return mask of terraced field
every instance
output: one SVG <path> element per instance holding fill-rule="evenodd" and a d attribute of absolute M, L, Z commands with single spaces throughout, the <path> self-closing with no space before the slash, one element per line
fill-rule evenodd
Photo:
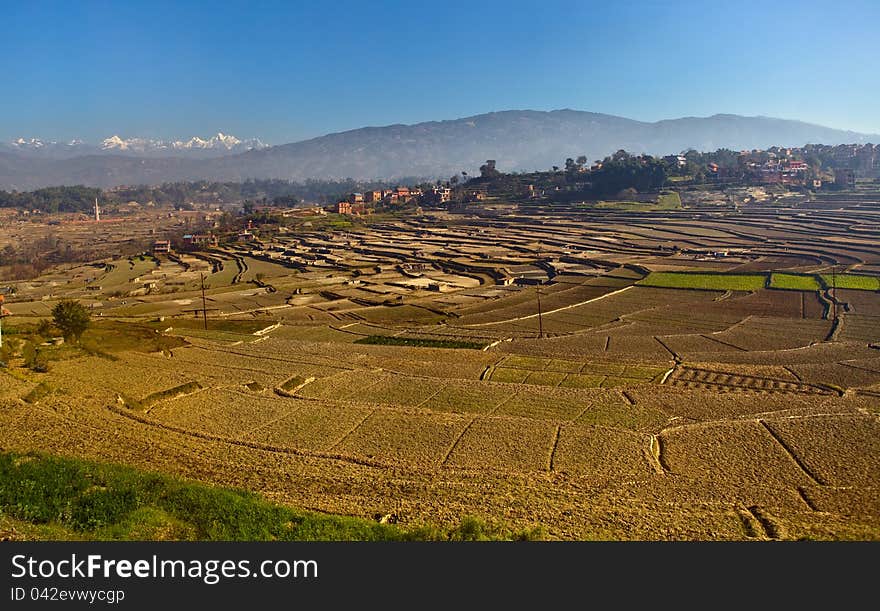
<path fill-rule="evenodd" d="M 748 375 L 727 371 L 689 367 L 679 367 L 667 379 L 669 384 L 691 388 L 704 388 L 719 391 L 741 391 L 828 394 L 833 394 L 831 390 L 823 387 L 806 384 L 788 379 Z"/>
<path fill-rule="evenodd" d="M 37 450 L 117 462 L 256 491 L 276 501 L 308 509 L 366 517 L 393 514 L 403 522 L 456 524 L 467 513 L 519 527 L 542 526 L 550 539 L 880 539 L 880 366 L 879 205 L 859 203 L 857 214 L 837 202 L 745 206 L 733 215 L 686 195 L 681 206 L 665 210 L 521 205 L 511 217 L 473 209 L 457 214 L 439 212 L 381 222 L 363 231 L 277 235 L 269 248 L 229 244 L 213 254 L 225 263 L 209 275 L 207 331 L 191 275 L 212 260 L 117 259 L 112 268 L 59 268 L 34 281 L 16 283 L 0 372 L 0 447 L 16 451 Z M 175 341 L 163 350 L 56 346 L 37 335 L 37 324 L 62 295 L 87 302 L 96 317 Z M 133 276 L 167 275 L 153 292 L 138 294 Z M 88 272 L 114 292 L 84 288 Z M 46 359 L 46 372 L 28 364 L 29 354 Z"/>
<path fill-rule="evenodd" d="M 677 273 L 667 272 L 654 272 L 638 283 L 644 286 L 679 289 L 737 291 L 754 291 L 763 288 L 767 279 L 762 275 Z"/>

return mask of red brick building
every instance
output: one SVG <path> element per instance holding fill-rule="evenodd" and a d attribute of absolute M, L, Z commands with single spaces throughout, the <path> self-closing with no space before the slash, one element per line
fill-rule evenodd
<path fill-rule="evenodd" d="M 354 214 L 364 214 L 366 211 L 366 205 L 362 202 L 353 203 L 351 202 L 342 201 L 337 204 L 337 212 L 340 214 L 345 214 L 349 215 Z"/>

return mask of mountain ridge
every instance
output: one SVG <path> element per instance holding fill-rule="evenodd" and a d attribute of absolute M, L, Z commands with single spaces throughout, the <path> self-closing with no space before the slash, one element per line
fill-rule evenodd
<path fill-rule="evenodd" d="M 722 114 L 644 122 L 613 115 L 568 109 L 548 111 L 504 110 L 454 119 L 365 127 L 333 133 L 297 142 L 200 159 L 184 158 L 177 149 L 156 157 L 121 155 L 116 151 L 58 159 L 35 159 L 0 150 L 0 188 L 24 189 L 61 184 L 84 184 L 103 188 L 120 184 L 145 184 L 198 179 L 236 181 L 252 178 L 309 179 L 394 179 L 405 177 L 445 178 L 463 171 L 474 174 L 486 159 L 496 159 L 498 169 L 508 171 L 544 169 L 562 164 L 565 158 L 586 155 L 590 160 L 599 159 L 617 150 L 658 155 L 677 153 L 691 148 L 702 151 L 729 148 L 735 150 L 816 144 L 850 144 L 880 141 L 880 136 L 830 128 L 800 121 L 761 116 Z"/>
<path fill-rule="evenodd" d="M 0 146 L 0 151 L 32 155 L 52 159 L 60 159 L 97 154 L 110 153 L 139 154 L 150 157 L 171 156 L 175 153 L 185 157 L 209 157 L 269 147 L 258 138 L 240 139 L 230 134 L 218 133 L 205 139 L 198 136 L 192 136 L 188 138 L 168 140 L 138 137 L 124 138 L 116 134 L 102 140 L 98 143 L 88 143 L 80 139 L 75 139 L 67 142 L 20 137 Z"/>

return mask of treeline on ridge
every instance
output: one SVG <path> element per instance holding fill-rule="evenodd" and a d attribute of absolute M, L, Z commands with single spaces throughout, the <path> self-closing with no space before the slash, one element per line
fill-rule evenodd
<path fill-rule="evenodd" d="M 410 184 L 419 180 L 415 178 L 396 182 L 378 181 L 359 181 L 350 178 L 339 180 L 308 180 L 303 183 L 277 179 L 256 180 L 250 179 L 243 182 L 222 182 L 200 181 L 168 183 L 157 186 L 120 186 L 106 191 L 79 185 L 49 187 L 26 192 L 0 191 L 0 208 L 18 208 L 48 213 L 63 212 L 91 212 L 97 197 L 102 210 L 133 201 L 143 204 L 152 202 L 160 206 L 184 207 L 191 203 L 237 203 L 247 200 L 280 206 L 294 207 L 304 201 L 322 203 L 334 202 L 343 193 L 380 189 L 389 189 L 398 184 Z"/>

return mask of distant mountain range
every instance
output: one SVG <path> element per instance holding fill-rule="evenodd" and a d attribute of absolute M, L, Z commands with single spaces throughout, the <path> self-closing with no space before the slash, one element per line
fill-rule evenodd
<path fill-rule="evenodd" d="M 234 136 L 220 132 L 206 140 L 197 136 L 184 140 L 167 140 L 140 138 L 123 138 L 116 134 L 103 140 L 98 144 L 90 144 L 78 139 L 67 142 L 49 141 L 33 138 L 19 138 L 7 143 L 0 143 L 0 152 L 9 152 L 48 159 L 66 159 L 79 156 L 103 154 L 123 154 L 147 157 L 161 157 L 176 156 L 186 158 L 208 158 L 266 148 L 270 146 L 257 139 L 242 140 Z"/>
<path fill-rule="evenodd" d="M 162 182 L 197 179 L 239 181 L 248 178 L 276 178 L 294 180 L 313 178 L 397 179 L 403 177 L 445 178 L 463 171 L 474 174 L 486 159 L 495 159 L 501 171 L 546 169 L 563 163 L 565 158 L 586 155 L 589 160 L 599 159 L 621 148 L 633 153 L 670 154 L 691 148 L 705 152 L 725 147 L 736 150 L 821 143 L 830 144 L 880 142 L 880 137 L 777 118 L 718 115 L 703 118 L 691 117 L 647 123 L 610 115 L 571 110 L 541 111 L 512 111 L 489 113 L 460 119 L 357 129 L 290 144 L 267 147 L 219 134 L 212 139 L 157 143 L 138 139 L 109 138 L 96 148 L 76 142 L 63 145 L 69 154 L 34 154 L 38 146 L 25 142 L 0 148 L 0 188 L 22 190 L 52 185 L 73 184 L 107 187 L 122 184 L 157 184 Z"/>

